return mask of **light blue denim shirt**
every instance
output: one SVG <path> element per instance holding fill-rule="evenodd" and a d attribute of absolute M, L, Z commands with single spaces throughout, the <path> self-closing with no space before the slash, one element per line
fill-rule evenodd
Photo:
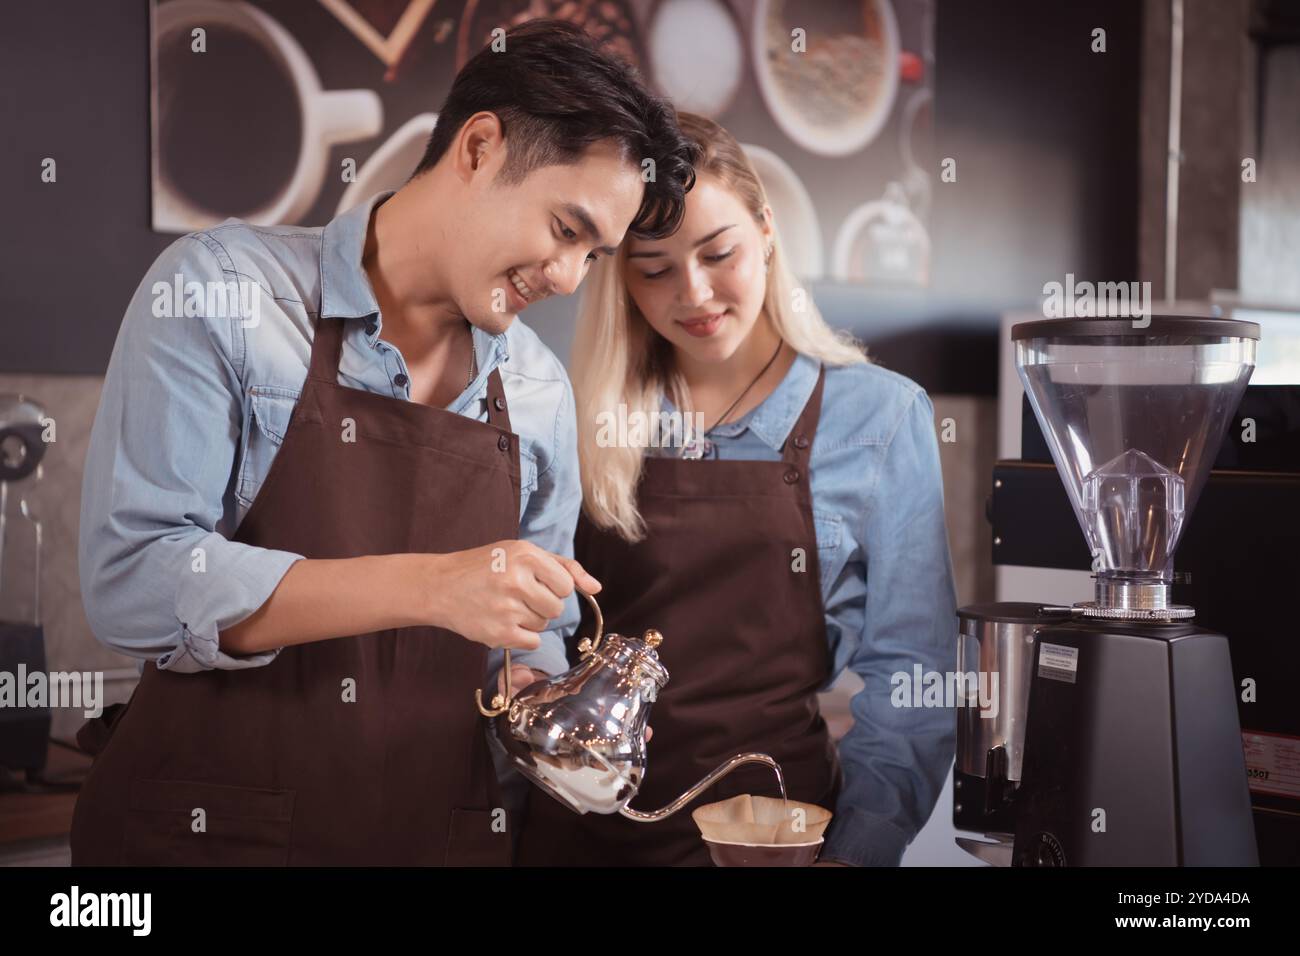
<path fill-rule="evenodd" d="M 339 367 L 339 384 L 410 401 L 409 377 L 401 353 L 382 339 L 383 318 L 360 261 L 371 209 L 392 193 L 384 191 L 320 228 L 253 226 L 235 219 L 176 240 L 153 263 L 127 308 L 110 361 L 87 455 L 80 517 L 79 570 L 85 611 L 98 640 L 123 654 L 156 661 L 159 668 L 183 673 L 264 666 L 280 651 L 234 657 L 219 648 L 219 632 L 245 619 L 268 599 L 299 554 L 230 541 L 257 494 L 283 439 L 306 376 L 316 319 L 348 324 Z M 517 320 L 499 337 L 474 329 L 479 374 L 447 409 L 486 423 L 486 377 L 499 366 L 521 457 L 520 537 L 554 553 L 569 556 L 581 498 L 572 392 L 565 369 L 534 332 Z M 580 620 L 576 596 L 571 596 L 537 651 L 518 653 L 517 660 L 550 674 L 567 669 L 563 641 Z M 238 305 L 207 295 L 185 311 L 155 282 L 171 287 L 188 283 L 246 283 L 247 296 Z M 491 652 L 489 673 L 500 669 L 501 651 Z"/>
<path fill-rule="evenodd" d="M 829 687 L 847 666 L 865 682 L 851 702 L 853 725 L 838 745 L 845 779 L 821 858 L 859 865 L 898 865 L 905 848 L 928 819 L 943 788 L 954 755 L 956 717 L 952 708 L 893 706 L 894 674 L 914 675 L 914 668 L 945 674 L 956 670 L 955 594 L 944 517 L 942 480 L 932 403 L 916 382 L 871 364 L 827 368 L 821 414 L 812 449 L 810 479 L 826 630 L 832 664 L 824 687 Z M 720 459 L 781 460 L 781 448 L 816 385 L 819 362 L 801 354 L 774 392 L 745 417 L 714 429 L 709 435 Z"/>

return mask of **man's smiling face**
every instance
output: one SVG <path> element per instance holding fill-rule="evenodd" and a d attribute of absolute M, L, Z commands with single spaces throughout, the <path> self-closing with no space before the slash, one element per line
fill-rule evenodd
<path fill-rule="evenodd" d="M 572 295 L 596 259 L 614 253 L 641 205 L 644 187 L 638 167 L 612 140 L 591 144 L 576 164 L 538 166 L 515 184 L 497 175 L 506 159 L 504 149 L 490 150 L 468 183 L 468 208 L 455 243 L 452 295 L 458 308 L 472 324 L 496 335 L 504 331 L 523 308 L 551 295 Z"/>

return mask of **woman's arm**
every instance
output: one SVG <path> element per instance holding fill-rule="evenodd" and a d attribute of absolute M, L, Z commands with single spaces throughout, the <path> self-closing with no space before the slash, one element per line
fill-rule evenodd
<path fill-rule="evenodd" d="M 954 588 L 944 517 L 942 479 L 931 402 L 919 388 L 907 402 L 887 447 L 857 534 L 866 565 L 863 621 L 860 638 L 848 664 L 866 685 L 850 702 L 854 724 L 839 744 L 845 779 L 822 855 L 823 859 L 860 865 L 898 865 L 904 850 L 929 817 L 944 786 L 955 750 L 955 714 L 945 706 L 913 706 L 912 694 L 894 693 L 903 674 L 910 683 L 917 672 L 947 674 L 955 670 L 957 645 Z"/>

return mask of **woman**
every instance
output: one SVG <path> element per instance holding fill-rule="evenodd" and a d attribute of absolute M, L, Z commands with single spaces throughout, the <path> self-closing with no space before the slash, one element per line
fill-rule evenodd
<path fill-rule="evenodd" d="M 585 506 L 575 541 L 577 559 L 603 583 L 600 600 L 609 631 L 635 634 L 653 626 L 665 635 L 659 652 L 671 679 L 654 706 L 646 776 L 633 806 L 650 811 L 669 803 L 728 757 L 745 750 L 771 753 L 783 769 L 790 796 L 835 811 L 820 858 L 830 863 L 894 865 L 933 808 L 952 759 L 955 722 L 950 708 L 917 706 L 895 688 L 925 673 L 955 669 L 954 599 L 932 406 L 916 383 L 871 364 L 852 338 L 833 332 L 789 275 L 763 187 L 733 136 L 709 120 L 683 113 L 679 125 L 702 151 L 682 227 L 666 240 L 626 242 L 617 256 L 594 267 L 572 358 Z M 518 861 L 525 865 L 707 865 L 710 857 L 687 810 L 654 825 L 589 814 L 582 817 L 533 790 L 521 835 Z M 852 701 L 853 724 L 836 751 L 816 698 L 847 666 L 866 683 Z M 639 431 L 609 427 L 611 416 L 665 422 L 659 412 L 684 411 L 690 429 L 666 448 L 662 431 L 638 447 L 617 447 L 610 438 Z M 777 794 L 771 770 L 748 764 L 713 786 L 694 805 L 742 793 Z"/>

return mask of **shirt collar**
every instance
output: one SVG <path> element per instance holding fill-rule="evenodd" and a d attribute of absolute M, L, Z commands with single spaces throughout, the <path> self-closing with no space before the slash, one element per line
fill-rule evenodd
<path fill-rule="evenodd" d="M 748 430 L 775 451 L 780 451 L 808 401 L 816 385 L 820 366 L 818 360 L 799 353 L 790 369 L 774 391 L 757 407 L 739 420 L 714 428 L 711 433 L 724 437 L 736 437 Z M 665 396 L 663 403 L 669 409 L 673 409 L 672 401 Z"/>
<path fill-rule="evenodd" d="M 367 232 L 372 211 L 396 192 L 391 190 L 378 193 L 330 221 L 324 228 L 320 256 L 321 282 L 321 301 L 320 314 L 322 318 L 362 318 L 378 314 L 379 307 L 362 264 L 362 259 Z"/>
<path fill-rule="evenodd" d="M 367 332 L 372 341 L 380 335 L 382 323 L 379 307 L 362 263 L 364 248 L 371 215 L 375 208 L 394 194 L 395 189 L 377 193 L 332 220 L 324 227 L 320 257 L 321 279 L 321 296 L 320 317 L 325 318 L 374 318 L 373 329 Z M 477 384 L 498 365 L 509 361 L 508 330 L 496 336 L 476 327 L 472 331 L 479 364 Z"/>

